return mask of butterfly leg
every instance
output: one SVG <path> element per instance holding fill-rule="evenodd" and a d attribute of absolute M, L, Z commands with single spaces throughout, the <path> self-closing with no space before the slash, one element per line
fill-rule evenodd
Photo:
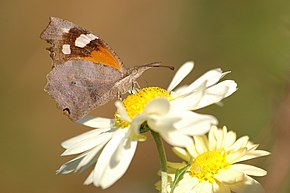
<path fill-rule="evenodd" d="M 130 90 L 129 91 L 130 94 L 134 94 L 139 91 L 141 87 L 140 86 L 137 81 L 132 81 L 132 86 Z"/>
<path fill-rule="evenodd" d="M 122 96 L 120 91 L 118 91 L 117 94 L 117 99 L 121 101 L 122 101 Z"/>

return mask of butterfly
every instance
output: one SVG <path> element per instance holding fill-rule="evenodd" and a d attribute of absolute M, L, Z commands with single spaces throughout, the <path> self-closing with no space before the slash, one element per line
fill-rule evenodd
<path fill-rule="evenodd" d="M 50 17 L 50 21 L 47 27 L 41 34 L 41 39 L 45 40 L 52 45 L 48 49 L 53 62 L 51 71 L 47 76 L 47 83 L 44 90 L 56 101 L 57 105 L 71 120 L 75 121 L 83 117 L 96 108 L 131 90 L 136 83 L 136 79 L 141 76 L 143 72 L 153 67 L 167 67 L 173 70 L 173 67 L 161 65 L 160 63 L 153 63 L 145 65 L 126 68 L 115 52 L 100 38 L 89 31 L 69 21 L 54 17 Z"/>

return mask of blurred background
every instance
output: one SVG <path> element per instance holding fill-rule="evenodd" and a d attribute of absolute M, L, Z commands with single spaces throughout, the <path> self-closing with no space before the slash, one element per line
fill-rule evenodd
<path fill-rule="evenodd" d="M 225 78 L 234 80 L 238 83 L 239 91 L 224 101 L 222 107 L 215 105 L 201 110 L 200 112 L 215 115 L 219 120 L 219 126 L 226 125 L 240 136 L 249 135 L 251 140 L 260 145 L 260 149 L 271 151 L 273 155 L 251 161 L 252 164 L 265 168 L 269 172 L 266 177 L 257 178 L 263 185 L 268 193 L 283 193 L 290 192 L 289 180 L 290 112 L 290 89 L 289 85 L 290 69 L 290 1 L 284 0 L 220 0 L 216 1 L 198 0 L 186 0 L 182 1 L 166 0 L 155 1 L 151 0 L 143 1 L 128 0 L 120 1 L 108 1 L 86 0 L 78 1 L 2 0 L 0 4 L 0 37 L 1 69 L 0 74 L 1 98 L 0 103 L 1 109 L 0 162 L 1 166 L 0 179 L 0 192 L 11 193 L 92 193 L 136 192 L 141 193 L 157 192 L 154 188 L 154 183 L 160 179 L 156 174 L 159 169 L 159 162 L 155 147 L 150 137 L 145 143 L 140 143 L 132 163 L 125 176 L 110 188 L 105 190 L 82 184 L 89 172 L 81 174 L 55 175 L 56 168 L 73 157 L 59 157 L 63 150 L 59 144 L 65 140 L 90 129 L 73 123 L 56 108 L 56 103 L 43 91 L 47 74 L 51 69 L 51 60 L 45 48 L 50 46 L 38 37 L 47 24 L 51 15 L 69 20 L 93 32 L 104 39 L 118 54 L 127 67 L 161 60 L 163 64 L 178 67 L 186 61 L 191 60 L 195 62 L 194 70 L 183 83 L 189 83 L 211 68 L 221 68 L 225 71 L 233 71 Z M 175 72 L 165 69 L 154 69 L 145 73 L 139 80 L 141 86 L 158 86 L 166 88 Z M 115 111 L 114 105 L 110 103 L 90 113 L 95 116 L 111 117 Z M 178 161 L 167 146 L 170 160 Z"/>

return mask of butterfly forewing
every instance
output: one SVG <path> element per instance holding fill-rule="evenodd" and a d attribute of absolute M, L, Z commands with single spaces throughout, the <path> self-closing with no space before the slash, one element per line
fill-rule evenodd
<path fill-rule="evenodd" d="M 123 66 L 121 61 L 117 55 L 102 39 L 85 29 L 80 27 L 69 21 L 65 20 L 59 18 L 51 17 L 50 22 L 46 29 L 41 33 L 41 38 L 52 44 L 52 47 L 48 48 L 51 54 L 50 55 L 53 60 L 53 66 L 56 66 L 62 64 L 67 61 L 72 60 L 84 60 L 91 61 L 97 64 L 102 64 L 110 66 L 122 72 L 124 71 Z"/>

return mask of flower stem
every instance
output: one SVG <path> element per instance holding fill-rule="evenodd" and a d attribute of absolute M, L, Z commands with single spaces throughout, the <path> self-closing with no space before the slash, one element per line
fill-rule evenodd
<path fill-rule="evenodd" d="M 158 152 L 160 160 L 161 168 L 161 193 L 167 193 L 167 174 L 167 160 L 163 143 L 161 139 L 159 134 L 154 131 L 150 130 L 151 134 L 152 135 L 154 140 L 157 147 Z"/>

